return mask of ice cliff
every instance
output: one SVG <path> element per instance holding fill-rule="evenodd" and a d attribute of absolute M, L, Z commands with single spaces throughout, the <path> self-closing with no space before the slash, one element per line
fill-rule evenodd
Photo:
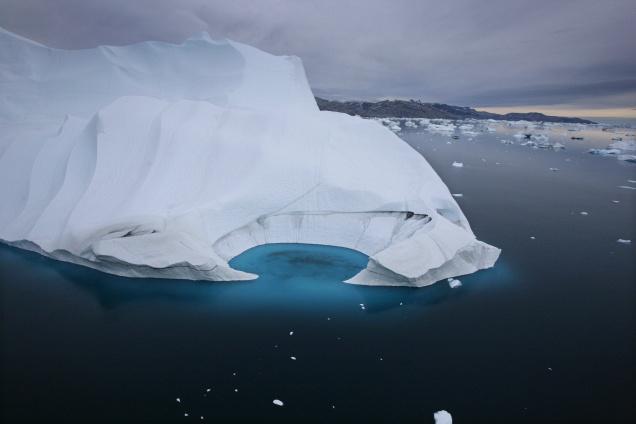
<path fill-rule="evenodd" d="M 272 55 L 233 41 L 214 41 L 204 34 L 179 44 L 148 42 L 127 46 L 68 51 L 50 48 L 0 29 L 0 241 L 52 257 L 120 275 L 213 280 L 243 280 L 257 277 L 231 268 L 229 259 L 258 244 L 284 242 L 315 243 L 349 247 L 369 255 L 368 267 L 348 281 L 357 284 L 425 286 L 441 280 L 492 266 L 501 251 L 476 239 L 466 219 L 446 187 L 422 156 L 379 123 L 338 113 L 319 111 L 298 58 Z"/>

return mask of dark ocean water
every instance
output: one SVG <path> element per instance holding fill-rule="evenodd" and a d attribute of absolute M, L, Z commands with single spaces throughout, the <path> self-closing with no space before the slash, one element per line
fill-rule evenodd
<path fill-rule="evenodd" d="M 2 408 L 4 422 L 203 422 L 245 421 L 250 422 L 433 422 L 433 412 L 446 408 L 457 423 L 502 422 L 629 422 L 633 419 L 636 279 L 634 245 L 618 244 L 617 238 L 636 240 L 636 190 L 621 188 L 636 179 L 636 165 L 584 153 L 592 145 L 606 146 L 605 134 L 586 134 L 584 142 L 570 142 L 566 133 L 550 137 L 567 145 L 564 152 L 501 144 L 505 131 L 452 141 L 449 137 L 411 130 L 401 136 L 425 156 L 455 194 L 479 238 L 504 249 L 497 267 L 461 278 L 463 287 L 451 290 L 445 282 L 421 289 L 353 286 L 341 283 L 366 265 L 366 256 L 347 249 L 308 245 L 267 245 L 253 249 L 234 259 L 232 266 L 262 275 L 257 281 L 228 283 L 130 279 L 111 276 L 0 245 Z M 450 166 L 453 160 L 465 163 L 463 169 Z M 284 401 L 282 408 L 271 403 L 275 398 Z"/>

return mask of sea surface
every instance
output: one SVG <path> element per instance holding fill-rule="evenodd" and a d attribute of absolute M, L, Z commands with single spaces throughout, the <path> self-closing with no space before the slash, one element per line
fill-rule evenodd
<path fill-rule="evenodd" d="M 617 239 L 636 240 L 636 164 L 587 153 L 589 148 L 604 148 L 619 136 L 629 140 L 629 130 L 579 127 L 522 128 L 490 123 L 450 134 L 434 134 L 424 128 L 404 128 L 399 136 L 423 155 L 446 182 L 480 239 L 504 249 L 496 267 L 460 278 L 462 287 L 451 289 L 445 281 L 420 289 L 358 286 L 341 283 L 366 266 L 365 254 L 331 246 L 279 244 L 256 247 L 233 259 L 232 266 L 261 275 L 256 281 L 219 283 L 121 278 L 0 245 L 1 378 L 3 422 L 295 422 L 346 422 L 433 423 L 433 412 L 447 409 L 456 423 L 591 422 L 630 422 L 634 419 L 636 306 L 636 266 L 634 244 L 617 243 Z M 543 134 L 566 149 L 534 148 L 513 136 L 518 133 Z"/>

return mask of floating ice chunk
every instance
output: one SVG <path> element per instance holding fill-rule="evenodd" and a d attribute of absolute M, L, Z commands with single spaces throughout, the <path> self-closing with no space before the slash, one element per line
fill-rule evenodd
<path fill-rule="evenodd" d="M 618 240 L 617 238 L 617 242 L 623 244 L 631 244 L 631 240 L 629 239 L 623 239 L 619 238 Z"/>
<path fill-rule="evenodd" d="M 462 286 L 462 284 L 460 280 L 453 278 L 448 278 L 447 280 L 450 287 L 451 288 L 457 288 Z"/>
<path fill-rule="evenodd" d="M 451 414 L 444 410 L 440 410 L 442 411 L 435 412 L 434 415 L 435 424 L 452 424 L 452 418 Z"/>
<path fill-rule="evenodd" d="M 409 120 L 407 121 L 406 121 L 404 125 L 407 127 L 414 128 L 418 127 L 417 126 L 415 123 Z"/>
<path fill-rule="evenodd" d="M 463 194 L 461 193 L 453 193 L 452 196 L 458 198 L 464 197 L 463 196 Z"/>
<path fill-rule="evenodd" d="M 477 136 L 481 133 L 475 131 L 469 130 L 462 130 L 462 134 L 466 135 L 467 136 Z"/>
<path fill-rule="evenodd" d="M 454 161 L 452 164 L 453 167 L 462 168 L 464 166 L 462 162 L 460 162 Z"/>
<path fill-rule="evenodd" d="M 636 155 L 622 154 L 617 156 L 617 159 L 621 161 L 625 161 L 629 162 L 636 163 Z"/>
<path fill-rule="evenodd" d="M 636 180 L 627 180 L 627 182 L 632 184 L 636 184 Z"/>
<path fill-rule="evenodd" d="M 588 153 L 595 155 L 606 156 L 618 155 L 622 153 L 621 150 L 617 149 L 590 149 L 589 148 Z"/>
<path fill-rule="evenodd" d="M 272 401 L 274 405 L 280 406 L 284 406 L 284 402 L 278 399 L 275 399 Z"/>
<path fill-rule="evenodd" d="M 290 359 L 295 361 L 297 358 L 294 356 L 290 356 Z"/>
<path fill-rule="evenodd" d="M 530 236 L 530 239 L 534 240 L 537 238 L 534 236 Z"/>
<path fill-rule="evenodd" d="M 564 150 L 565 148 L 566 147 L 562 144 L 558 142 L 552 145 L 552 148 L 555 150 Z"/>
<path fill-rule="evenodd" d="M 511 140 L 501 140 L 501 143 L 507 145 L 514 145 L 514 142 Z"/>
<path fill-rule="evenodd" d="M 540 142 L 546 142 L 550 139 L 549 138 L 547 135 L 543 134 L 534 134 L 530 137 L 534 140 Z"/>
<path fill-rule="evenodd" d="M 289 336 L 292 336 L 294 333 L 294 331 L 290 331 L 289 334 Z"/>
<path fill-rule="evenodd" d="M 621 202 L 618 200 L 612 200 L 612 203 L 618 204 Z"/>
<path fill-rule="evenodd" d="M 580 214 L 580 215 L 584 215 L 585 216 L 589 215 L 589 213 L 585 211 L 581 211 Z"/>
<path fill-rule="evenodd" d="M 623 150 L 632 151 L 636 151 L 636 141 L 631 140 L 627 141 L 624 141 L 620 140 L 609 145 L 610 148 Z"/>
<path fill-rule="evenodd" d="M 181 399 L 180 398 L 176 398 L 176 402 L 179 403 L 181 403 Z"/>
<path fill-rule="evenodd" d="M 618 188 L 625 189 L 629 189 L 636 190 L 636 187 L 631 186 L 621 185 L 622 186 L 618 186 Z"/>

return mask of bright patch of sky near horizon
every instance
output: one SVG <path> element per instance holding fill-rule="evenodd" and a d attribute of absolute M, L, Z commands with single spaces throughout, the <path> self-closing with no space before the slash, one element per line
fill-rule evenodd
<path fill-rule="evenodd" d="M 107 2 L 94 0 L 0 0 L 0 26 L 53 47 L 66 48 L 83 48 L 106 44 L 119 45 L 148 40 L 179 42 L 195 33 L 205 31 L 218 38 L 224 37 L 249 44 L 276 54 L 293 54 L 302 58 L 312 87 L 317 95 L 338 99 L 412 98 L 470 106 L 514 108 L 535 105 L 557 108 L 567 105 L 575 109 L 629 110 L 636 108 L 636 9 L 632 0 L 559 0 L 492 0 L 486 4 L 476 0 L 454 0 L 442 2 L 407 0 L 314 1 L 268 0 L 258 1 L 178 0 L 111 0 Z"/>

